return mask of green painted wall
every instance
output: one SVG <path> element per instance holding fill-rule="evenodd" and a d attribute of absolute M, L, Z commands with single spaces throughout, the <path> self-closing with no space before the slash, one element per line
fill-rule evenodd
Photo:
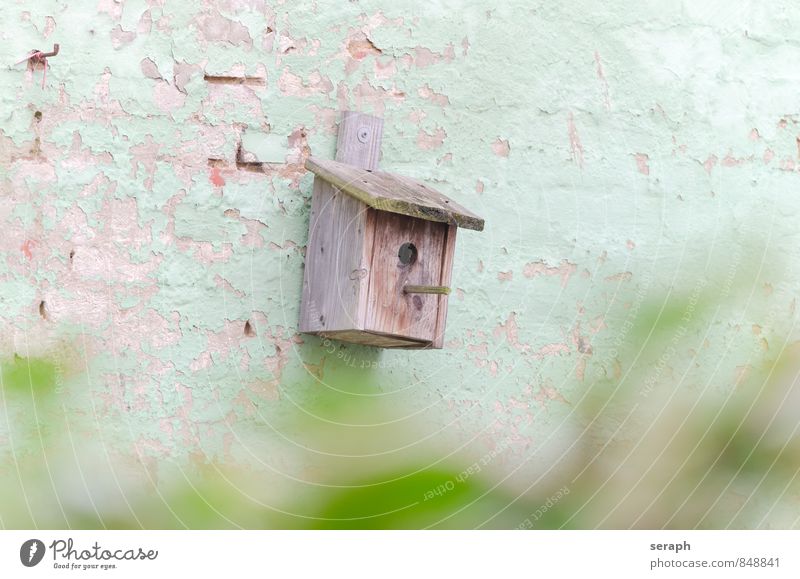
<path fill-rule="evenodd" d="M 615 463 L 637 470 L 631 455 L 645 432 L 663 449 L 683 422 L 663 422 L 662 409 L 677 400 L 723 405 L 765 360 L 775 360 L 795 337 L 800 151 L 797 60 L 800 56 L 800 16 L 791 3 L 507 2 L 495 7 L 475 2 L 329 1 L 312 2 L 105 0 L 91 3 L 42 0 L 31 4 L 3 3 L 0 81 L 0 349 L 4 413 L 0 417 L 0 473 L 11 478 L 26 465 L 49 512 L 18 500 L 3 516 L 7 525 L 80 523 L 81 512 L 136 525 L 123 501 L 219 465 L 273 482 L 272 506 L 296 492 L 389 466 L 453 461 L 457 472 L 490 453 L 492 468 L 481 473 L 493 485 L 501 480 L 513 496 L 535 491 L 546 497 L 573 481 L 583 456 L 599 456 L 610 439 L 622 446 Z M 445 348 L 435 352 L 383 351 L 328 342 L 296 333 L 312 178 L 302 167 L 307 154 L 333 157 L 338 110 L 366 111 L 385 117 L 382 167 L 426 180 L 487 219 L 485 232 L 461 231 L 457 248 Z M 800 506 L 789 494 L 753 498 L 735 486 L 720 493 L 718 520 L 748 526 L 793 524 Z M 33 48 L 48 49 L 56 41 L 62 46 L 46 73 L 13 64 Z M 660 525 L 658 512 L 642 520 L 605 509 L 586 525 Z M 608 499 L 636 503 L 640 486 L 620 484 L 613 468 L 596 479 L 633 492 Z M 612 388 L 597 413 L 577 411 L 602 388 Z M 245 160 L 266 163 L 260 173 L 235 164 L 240 142 Z M 598 415 L 606 421 L 590 436 L 582 436 Z M 668 478 L 669 469 L 634 476 Z"/>

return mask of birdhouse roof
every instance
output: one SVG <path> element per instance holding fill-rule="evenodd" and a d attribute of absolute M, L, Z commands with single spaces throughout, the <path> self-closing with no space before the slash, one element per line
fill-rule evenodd
<path fill-rule="evenodd" d="M 482 231 L 484 227 L 484 220 L 436 190 L 414 179 L 382 171 L 369 171 L 332 160 L 309 157 L 304 164 L 306 168 L 344 192 L 375 209 L 409 216 L 426 220 L 446 223 L 464 228 Z"/>

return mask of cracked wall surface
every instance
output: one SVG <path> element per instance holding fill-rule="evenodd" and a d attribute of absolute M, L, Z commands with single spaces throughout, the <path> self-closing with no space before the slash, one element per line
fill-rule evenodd
<path fill-rule="evenodd" d="M 107 0 L 90 3 L 45 0 L 2 3 L 0 167 L 0 355 L 7 367 L 20 358 L 52 360 L 59 413 L 87 419 L 75 432 L 102 441 L 103 448 L 158 476 L 159 464 L 220 462 L 314 478 L 304 458 L 268 446 L 293 435 L 292 427 L 273 422 L 333 389 L 404 400 L 448 449 L 472 444 L 484 450 L 504 441 L 501 462 L 538 473 L 566 448 L 565 418 L 595 380 L 624 376 L 637 362 L 625 353 L 650 301 L 663 304 L 663 294 L 709 301 L 737 291 L 731 280 L 748 281 L 744 308 L 720 302 L 712 320 L 666 354 L 655 381 L 669 383 L 692 367 L 693 377 L 680 386 L 692 390 L 713 375 L 724 391 L 792 334 L 797 283 L 800 139 L 796 70 L 800 33 L 788 2 L 714 9 L 691 3 L 507 2 L 495 7 L 469 2 L 330 2 Z M 333 343 L 296 333 L 313 176 L 302 167 L 307 155 L 333 158 L 339 110 L 365 111 L 385 118 L 382 167 L 427 181 L 486 219 L 486 231 L 459 233 L 445 347 L 439 352 L 385 351 Z M 26 409 L 9 403 L 0 427 L 0 446 L 23 454 L 40 443 L 16 430 Z M 13 64 L 33 48 L 48 49 L 56 41 L 62 51 L 44 68 Z"/>

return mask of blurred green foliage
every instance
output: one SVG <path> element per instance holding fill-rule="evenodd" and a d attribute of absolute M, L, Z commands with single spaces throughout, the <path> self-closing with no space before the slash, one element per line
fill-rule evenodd
<path fill-rule="evenodd" d="M 0 360 L 0 374 L 4 390 L 12 394 L 28 394 L 35 395 L 40 394 L 44 395 L 52 393 L 55 387 L 57 365 L 52 361 L 42 358 L 28 358 L 15 355 L 11 358 L 4 360 Z"/>
<path fill-rule="evenodd" d="M 58 394 L 59 362 L 42 358 L 11 357 L 2 361 L 2 397 L 8 437 L 0 461 L 0 525 L 9 528 L 227 528 L 394 529 L 435 528 L 696 528 L 796 526 L 800 508 L 791 498 L 800 492 L 800 465 L 798 347 L 774 328 L 753 329 L 753 348 L 732 358 L 743 361 L 734 373 L 720 374 L 716 354 L 704 347 L 704 332 L 725 305 L 715 284 L 696 284 L 691 291 L 640 300 L 632 317 L 630 304 L 609 316 L 609 334 L 623 337 L 614 344 L 595 343 L 587 383 L 571 390 L 580 394 L 569 401 L 568 428 L 553 432 L 556 437 L 568 437 L 562 451 L 540 466 L 523 453 L 507 452 L 495 434 L 497 447 L 480 452 L 469 446 L 447 456 L 435 442 L 438 435 L 423 421 L 395 420 L 413 413 L 400 407 L 402 396 L 376 388 L 381 371 L 349 367 L 324 381 L 325 362 L 308 366 L 310 379 L 306 386 L 287 393 L 280 411 L 259 410 L 259 419 L 287 437 L 271 445 L 236 431 L 237 444 L 255 453 L 256 463 L 283 465 L 280 469 L 247 467 L 204 456 L 188 463 L 157 461 L 112 447 L 96 435 L 97 412 L 64 415 L 64 403 L 77 389 Z M 377 353 L 367 348 L 353 348 L 349 354 L 370 361 Z M 738 293 L 731 292 L 734 312 Z"/>

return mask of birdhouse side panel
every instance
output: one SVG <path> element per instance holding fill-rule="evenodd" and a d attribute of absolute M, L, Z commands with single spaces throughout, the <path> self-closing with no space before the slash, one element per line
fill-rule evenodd
<path fill-rule="evenodd" d="M 372 250 L 371 235 L 374 227 L 367 206 L 317 177 L 314 184 L 305 267 L 299 328 L 301 332 L 318 333 L 363 329 L 366 310 L 366 301 L 369 284 L 369 269 Z"/>
<path fill-rule="evenodd" d="M 447 229 L 444 245 L 440 279 L 440 285 L 448 287 L 451 287 L 456 239 L 458 227 L 454 225 L 450 225 Z M 432 342 L 431 347 L 435 349 L 440 349 L 444 347 L 444 342 L 449 295 L 438 295 L 438 314 L 434 338 Z"/>

